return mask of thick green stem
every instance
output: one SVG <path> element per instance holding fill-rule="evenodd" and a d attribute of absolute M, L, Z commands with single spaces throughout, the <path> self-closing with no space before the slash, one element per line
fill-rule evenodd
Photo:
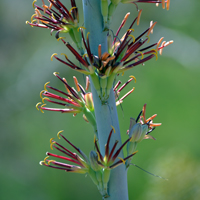
<path fill-rule="evenodd" d="M 102 103 L 92 83 L 91 84 L 94 104 L 96 120 L 100 147 L 100 150 L 103 156 L 105 153 L 105 145 L 107 141 L 109 133 L 112 125 L 115 129 L 116 133 L 111 136 L 110 146 L 114 145 L 115 141 L 118 140 L 118 149 L 121 145 L 121 140 L 120 131 L 117 112 L 115 100 L 114 93 L 112 89 L 111 90 L 108 100 L 104 105 Z M 106 37 L 108 32 L 103 32 L 103 19 L 101 13 L 101 0 L 83 0 L 84 18 L 84 25 L 86 29 L 86 33 L 91 32 L 89 37 L 91 50 L 93 54 L 98 55 L 98 45 L 101 44 L 103 54 L 107 49 L 107 41 Z M 111 170 L 110 179 L 108 185 L 108 193 L 110 196 L 106 199 L 113 200 L 128 200 L 127 174 L 127 171 L 125 165 L 121 165 L 116 168 Z M 122 151 L 119 155 L 119 157 L 123 158 L 123 154 Z"/>

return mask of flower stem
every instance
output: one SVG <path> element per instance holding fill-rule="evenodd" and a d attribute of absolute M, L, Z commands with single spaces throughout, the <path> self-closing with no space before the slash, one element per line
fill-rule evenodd
<path fill-rule="evenodd" d="M 95 112 L 96 122 L 97 124 L 98 136 L 101 154 L 105 156 L 105 145 L 107 141 L 108 136 L 113 126 L 116 132 L 112 137 L 110 143 L 111 146 L 114 145 L 115 141 L 118 140 L 118 147 L 122 146 L 121 140 L 119 124 L 116 106 L 113 88 L 110 90 L 110 94 L 107 102 L 103 104 L 98 95 L 92 83 L 91 83 Z M 107 51 L 107 32 L 102 30 L 104 27 L 103 22 L 103 18 L 101 14 L 101 3 L 100 5 L 101 0 L 83 0 L 84 24 L 86 29 L 86 33 L 90 31 L 90 46 L 91 50 L 94 55 L 98 55 L 98 45 L 101 43 L 102 53 Z M 108 185 L 108 191 L 109 197 L 106 199 L 113 200 L 128 200 L 127 174 L 127 171 L 125 165 L 121 165 L 111 170 L 110 179 Z M 123 154 L 124 153 L 120 152 L 119 157 L 123 158 Z"/>

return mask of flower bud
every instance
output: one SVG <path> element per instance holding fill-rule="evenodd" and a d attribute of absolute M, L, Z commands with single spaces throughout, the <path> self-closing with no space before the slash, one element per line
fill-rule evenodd
<path fill-rule="evenodd" d="M 98 164 L 98 156 L 96 152 L 95 151 L 91 151 L 89 156 L 91 167 L 94 171 L 97 171 L 101 170 L 102 167 Z"/>
<path fill-rule="evenodd" d="M 143 124 L 142 127 L 142 132 L 139 139 L 137 141 L 138 143 L 142 141 L 143 140 L 145 136 L 148 131 L 148 125 L 147 124 Z"/>
<path fill-rule="evenodd" d="M 129 129 L 129 137 L 131 137 L 133 138 L 129 141 L 132 142 L 136 142 L 140 139 L 142 132 L 142 125 L 140 123 L 136 123 L 131 129 L 130 131 Z"/>

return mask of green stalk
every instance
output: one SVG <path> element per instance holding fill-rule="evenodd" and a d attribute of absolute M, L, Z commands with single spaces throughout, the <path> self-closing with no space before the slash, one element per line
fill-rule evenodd
<path fill-rule="evenodd" d="M 91 85 L 93 97 L 95 112 L 100 148 L 102 155 L 105 155 L 105 146 L 112 126 L 114 127 L 116 132 L 111 136 L 110 146 L 114 145 L 115 141 L 118 140 L 118 149 L 121 145 L 121 140 L 119 124 L 116 106 L 114 94 L 112 87 L 110 93 L 108 100 L 105 104 L 102 103 L 91 81 Z M 98 45 L 101 44 L 102 52 L 103 54 L 107 49 L 107 32 L 103 31 L 103 18 L 101 14 L 101 0 L 83 0 L 84 21 L 84 25 L 86 29 L 86 33 L 91 32 L 89 37 L 91 50 L 94 55 L 98 55 Z M 108 193 L 110 196 L 105 199 L 112 200 L 128 200 L 127 174 L 127 171 L 125 165 L 121 165 L 111 170 L 110 179 L 108 183 Z M 119 155 L 119 157 L 123 158 L 123 154 L 122 151 Z"/>

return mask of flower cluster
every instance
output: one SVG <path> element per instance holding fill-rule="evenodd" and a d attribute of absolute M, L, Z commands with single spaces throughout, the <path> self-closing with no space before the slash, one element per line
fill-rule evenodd
<path fill-rule="evenodd" d="M 92 180 L 96 185 L 103 197 L 108 197 L 107 186 L 108 182 L 110 178 L 110 170 L 120 165 L 121 164 L 125 164 L 126 160 L 134 156 L 138 152 L 135 152 L 124 158 L 117 157 L 125 145 L 129 142 L 131 138 L 127 139 L 120 147 L 116 149 L 118 141 L 117 140 L 110 151 L 110 141 L 114 128 L 110 132 L 107 140 L 105 152 L 105 156 L 103 157 L 98 147 L 97 141 L 95 138 L 95 143 L 96 151 L 91 151 L 88 160 L 88 157 L 78 148 L 74 145 L 65 137 L 62 134 L 63 131 L 59 131 L 57 135 L 58 138 L 62 137 L 72 148 L 76 150 L 77 154 L 71 151 L 59 143 L 54 140 L 54 138 L 50 138 L 50 146 L 53 151 L 53 147 L 65 155 L 64 156 L 51 153 L 47 152 L 47 156 L 44 160 L 39 163 L 45 166 L 70 172 L 84 174 L 88 173 Z M 48 158 L 51 157 L 62 160 L 61 162 L 54 160 Z M 65 163 L 67 161 L 74 164 L 69 164 Z M 115 160 L 118 158 L 118 161 Z"/>

